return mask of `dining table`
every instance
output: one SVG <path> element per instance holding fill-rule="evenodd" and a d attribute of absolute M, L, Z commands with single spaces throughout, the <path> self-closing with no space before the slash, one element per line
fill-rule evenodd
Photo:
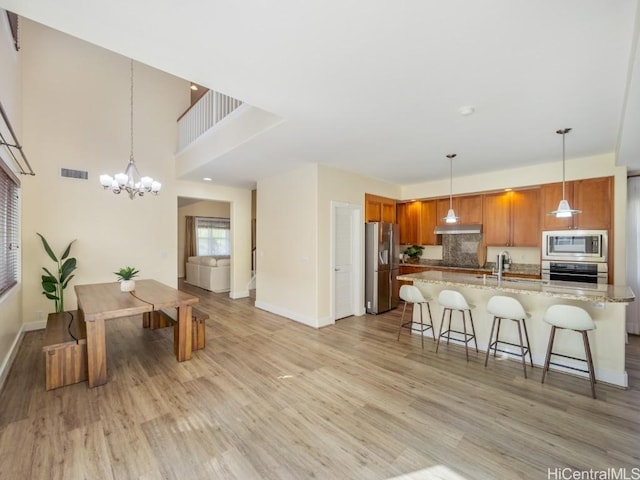
<path fill-rule="evenodd" d="M 177 308 L 177 326 L 175 344 L 175 354 L 178 362 L 190 360 L 192 351 L 192 304 L 199 302 L 198 297 L 174 288 L 152 279 L 135 280 L 135 290 L 128 292 L 121 291 L 120 284 L 116 282 L 80 285 L 75 285 L 79 315 L 86 323 L 88 374 L 88 384 L 90 388 L 102 385 L 108 382 L 105 320 L 152 313 L 165 308 Z"/>

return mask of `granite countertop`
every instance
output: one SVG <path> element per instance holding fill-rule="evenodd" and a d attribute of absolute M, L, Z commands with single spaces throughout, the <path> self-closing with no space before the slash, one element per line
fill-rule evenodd
<path fill-rule="evenodd" d="M 455 265 L 447 263 L 441 260 L 426 260 L 422 259 L 417 263 L 400 263 L 401 266 L 430 267 L 440 268 L 450 270 L 453 272 L 458 271 L 466 271 L 470 270 L 477 271 L 481 271 L 488 274 L 491 274 L 495 266 L 495 262 L 488 262 L 482 267 L 475 265 Z M 514 275 L 527 275 L 540 276 L 540 264 L 525 264 L 511 263 L 510 268 L 505 270 L 504 273 Z"/>
<path fill-rule="evenodd" d="M 398 276 L 398 280 L 457 286 L 490 290 L 495 290 L 517 294 L 539 295 L 591 302 L 622 303 L 634 302 L 635 296 L 631 289 L 627 286 L 584 284 L 586 283 L 541 280 L 526 278 L 504 278 L 498 282 L 497 277 L 459 273 L 451 271 L 427 271 L 417 273 Z"/>

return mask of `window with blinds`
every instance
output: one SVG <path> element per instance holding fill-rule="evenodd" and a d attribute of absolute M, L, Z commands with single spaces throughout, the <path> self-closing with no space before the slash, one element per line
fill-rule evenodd
<path fill-rule="evenodd" d="M 7 174 L 4 169 L 0 168 L 0 279 L 0 296 L 17 283 L 18 273 L 19 249 L 19 187 L 11 176 Z"/>
<path fill-rule="evenodd" d="M 196 217 L 196 224 L 197 256 L 220 255 L 230 255 L 230 220 L 225 218 L 203 217 Z"/>

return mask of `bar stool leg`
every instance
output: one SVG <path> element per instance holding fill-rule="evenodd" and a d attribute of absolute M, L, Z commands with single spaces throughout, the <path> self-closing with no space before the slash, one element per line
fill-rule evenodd
<path fill-rule="evenodd" d="M 404 326 L 404 317 L 407 306 L 407 302 L 404 302 L 404 305 L 402 313 L 400 326 L 398 332 L 398 336 L 397 340 L 399 341 L 400 340 L 400 336 L 402 329 Z"/>
<path fill-rule="evenodd" d="M 494 344 L 494 351 L 493 353 L 494 359 L 497 355 L 497 348 L 498 340 L 500 335 L 501 323 L 502 319 L 501 317 L 497 317 L 497 323 L 496 340 Z"/>
<path fill-rule="evenodd" d="M 589 342 L 587 334 L 587 331 L 581 331 L 582 335 L 584 344 L 587 361 L 590 382 L 591 386 L 592 396 L 595 400 L 596 397 L 595 388 L 595 382 L 596 384 L 595 378 L 594 369 Z"/>
<path fill-rule="evenodd" d="M 468 313 L 469 311 L 469 315 L 471 327 L 473 338 L 475 344 L 475 348 L 477 354 L 478 352 L 477 340 L 476 336 L 475 331 L 472 314 L 471 310 L 469 308 Z"/>
<path fill-rule="evenodd" d="M 550 334 L 549 342 L 542 375 L 541 383 L 544 383 L 545 375 L 549 368 L 550 358 L 554 341 L 555 331 L 556 333 L 556 327 L 552 326 Z"/>
<path fill-rule="evenodd" d="M 518 330 L 519 338 L 521 353 L 521 359 L 523 367 L 525 380 L 527 378 L 526 363 L 526 357 L 523 343 L 523 339 L 520 320 L 516 320 L 514 319 L 518 326 Z"/>
<path fill-rule="evenodd" d="M 431 329 L 434 342 L 435 342 L 436 339 L 435 334 L 435 330 L 433 324 L 433 320 L 430 308 L 430 305 L 428 301 L 427 303 L 426 303 L 429 315 L 429 317 L 431 324 Z"/>
<path fill-rule="evenodd" d="M 492 346 L 493 336 L 494 330 L 496 325 L 497 317 L 494 316 L 493 320 L 490 334 L 489 343 L 485 357 L 485 361 L 484 366 L 487 367 L 488 361 L 488 360 Z M 496 340 L 497 342 L 497 337 Z M 494 355 L 495 357 L 495 352 Z"/>
<path fill-rule="evenodd" d="M 442 313 L 441 323 L 436 346 L 436 353 L 438 352 L 440 340 L 442 335 L 444 331 L 445 314 L 447 309 L 445 308 Z"/>
<path fill-rule="evenodd" d="M 465 311 L 464 310 L 460 310 L 461 315 L 462 319 L 464 337 L 465 349 L 465 353 L 467 362 L 469 361 L 468 348 L 467 334 L 466 321 Z"/>
<path fill-rule="evenodd" d="M 447 333 L 447 344 L 448 346 L 450 342 L 451 324 L 452 318 L 452 314 L 453 310 L 451 309 L 449 309 L 449 315 Z"/>
<path fill-rule="evenodd" d="M 420 320 L 421 330 L 420 334 L 421 338 L 421 347 L 423 351 L 424 349 L 424 332 L 423 313 L 422 304 L 417 304 L 420 311 Z M 414 306 L 416 305 L 415 303 Z"/>
<path fill-rule="evenodd" d="M 526 342 L 528 354 L 529 354 L 530 362 L 532 368 L 534 367 L 532 359 L 532 357 L 530 345 L 527 328 L 526 325 L 526 320 L 522 318 L 522 324 L 524 329 Z"/>

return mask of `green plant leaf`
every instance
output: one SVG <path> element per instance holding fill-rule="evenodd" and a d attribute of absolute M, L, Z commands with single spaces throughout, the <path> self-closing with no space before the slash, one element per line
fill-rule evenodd
<path fill-rule="evenodd" d="M 74 240 L 70 242 L 63 254 L 61 258 L 61 260 L 65 260 L 68 256 L 72 245 L 76 240 Z"/>
<path fill-rule="evenodd" d="M 63 289 L 66 288 L 71 279 L 74 278 L 74 275 L 70 275 L 72 276 L 69 276 L 63 284 Z"/>
<path fill-rule="evenodd" d="M 76 259 L 74 258 L 68 258 L 64 263 L 61 268 L 60 273 L 60 283 L 65 283 L 66 278 L 76 269 Z"/>
<path fill-rule="evenodd" d="M 45 250 L 48 255 L 53 261 L 57 263 L 58 261 L 57 257 L 56 256 L 49 245 L 47 241 L 41 234 L 37 233 L 38 236 L 40 236 L 43 246 Z"/>
<path fill-rule="evenodd" d="M 43 292 L 48 299 L 55 300 L 55 301 L 59 300 L 58 296 Z"/>

